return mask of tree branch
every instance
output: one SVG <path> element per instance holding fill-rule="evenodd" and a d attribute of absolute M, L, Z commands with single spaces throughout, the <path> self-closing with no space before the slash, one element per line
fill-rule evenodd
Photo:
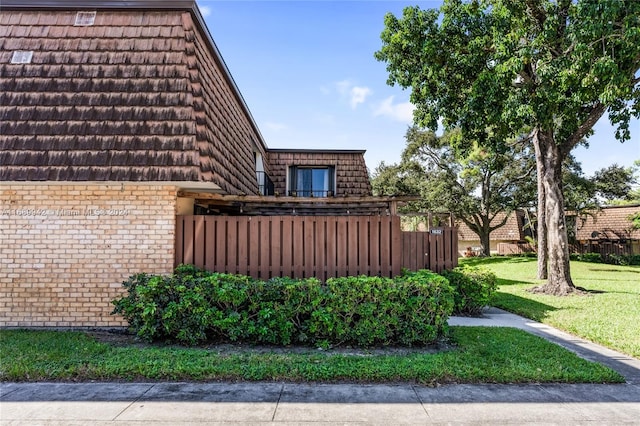
<path fill-rule="evenodd" d="M 598 101 L 594 107 L 593 107 L 585 120 L 578 128 L 570 138 L 563 144 L 565 149 L 566 153 L 570 152 L 582 139 L 593 127 L 596 123 L 602 116 L 608 107 Z"/>
<path fill-rule="evenodd" d="M 503 219 L 495 226 L 490 226 L 490 232 L 492 232 L 497 229 L 504 226 L 507 222 L 509 217 L 512 212 L 508 211 L 505 211 L 505 215 Z"/>
<path fill-rule="evenodd" d="M 532 17 L 535 19 L 536 23 L 540 30 L 544 29 L 544 24 L 546 20 L 546 16 L 543 10 L 541 10 L 540 3 L 535 0 L 527 0 L 526 5 Z"/>

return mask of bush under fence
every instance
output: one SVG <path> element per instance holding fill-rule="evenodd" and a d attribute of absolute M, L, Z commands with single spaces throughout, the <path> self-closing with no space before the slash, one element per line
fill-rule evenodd
<path fill-rule="evenodd" d="M 288 345 L 295 344 L 325 347 L 348 345 L 363 347 L 394 345 L 410 346 L 431 344 L 446 332 L 448 319 L 456 305 L 474 308 L 485 300 L 486 287 L 472 291 L 468 288 L 478 285 L 480 279 L 472 278 L 466 281 L 460 278 L 478 268 L 469 268 L 453 273 L 455 284 L 466 292 L 461 299 L 445 277 L 426 270 L 407 272 L 393 278 L 360 276 L 356 277 L 332 278 L 323 283 L 315 278 L 302 279 L 274 278 L 264 281 L 245 276 L 210 272 L 186 265 L 180 265 L 173 274 L 168 276 L 138 274 L 123 283 L 127 291 L 126 295 L 113 301 L 115 307 L 113 313 L 121 315 L 129 322 L 130 329 L 145 341 L 166 341 L 189 345 L 207 342 L 238 342 L 254 344 Z M 469 302 L 478 296 L 482 297 L 477 301 Z"/>

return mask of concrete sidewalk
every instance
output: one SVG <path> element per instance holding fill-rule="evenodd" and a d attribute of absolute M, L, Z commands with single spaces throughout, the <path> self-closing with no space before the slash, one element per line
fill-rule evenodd
<path fill-rule="evenodd" d="M 111 425 L 276 424 L 357 424 L 361 423 L 387 425 L 404 424 L 457 424 L 480 425 L 508 424 L 573 425 L 595 424 L 602 425 L 640 425 L 640 361 L 572 336 L 549 327 L 497 309 L 488 309 L 484 318 L 450 318 L 450 325 L 507 326 L 521 328 L 560 344 L 585 358 L 605 364 L 625 375 L 628 383 L 617 385 L 568 385 L 562 384 L 540 385 L 447 385 L 434 388 L 407 384 L 387 385 L 256 383 L 0 383 L 0 425 Z"/>
<path fill-rule="evenodd" d="M 535 424 L 582 425 L 588 423 L 602 425 L 640 424 L 640 385 L 449 385 L 435 388 L 407 385 L 348 385 L 257 383 L 218 383 L 212 384 L 190 383 L 37 383 L 33 384 L 1 384 L 0 423 L 4 425 L 146 425 L 233 424 L 354 424 L 361 423 L 387 425 L 406 424 L 461 424 L 478 425 L 509 424 Z"/>

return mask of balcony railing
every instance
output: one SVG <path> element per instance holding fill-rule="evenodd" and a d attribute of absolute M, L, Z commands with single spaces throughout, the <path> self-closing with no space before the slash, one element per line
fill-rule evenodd
<path fill-rule="evenodd" d="M 318 198 L 327 197 L 334 197 L 334 191 L 330 190 L 290 190 L 288 193 L 289 196 L 294 197 L 320 197 Z"/>
<path fill-rule="evenodd" d="M 265 172 L 260 171 L 256 172 L 257 176 L 259 191 L 260 194 L 266 196 L 271 196 L 275 193 L 274 189 L 274 185 L 272 181 L 268 175 Z"/>

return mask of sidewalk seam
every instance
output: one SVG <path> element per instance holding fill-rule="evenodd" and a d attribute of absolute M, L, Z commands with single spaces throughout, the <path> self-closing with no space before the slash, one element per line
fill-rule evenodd
<path fill-rule="evenodd" d="M 431 418 L 429 413 L 425 406 L 425 404 L 423 400 L 421 399 L 419 394 L 416 389 L 416 387 L 415 385 L 411 385 L 411 387 L 414 392 L 416 396 L 416 397 L 428 418 L 430 422 L 433 422 L 433 419 Z"/>
<path fill-rule="evenodd" d="M 276 403 L 272 417 L 271 422 L 275 422 L 275 419 L 279 405 L 280 401 L 284 391 L 284 387 L 285 385 L 286 384 L 282 383 L 278 398 L 278 399 L 276 402 Z"/>
<path fill-rule="evenodd" d="M 146 390 L 137 397 L 128 405 L 115 416 L 111 421 L 116 421 L 118 417 L 119 417 L 126 411 L 143 398 L 152 388 L 156 386 L 156 384 L 151 384 L 148 388 L 147 390 Z"/>

